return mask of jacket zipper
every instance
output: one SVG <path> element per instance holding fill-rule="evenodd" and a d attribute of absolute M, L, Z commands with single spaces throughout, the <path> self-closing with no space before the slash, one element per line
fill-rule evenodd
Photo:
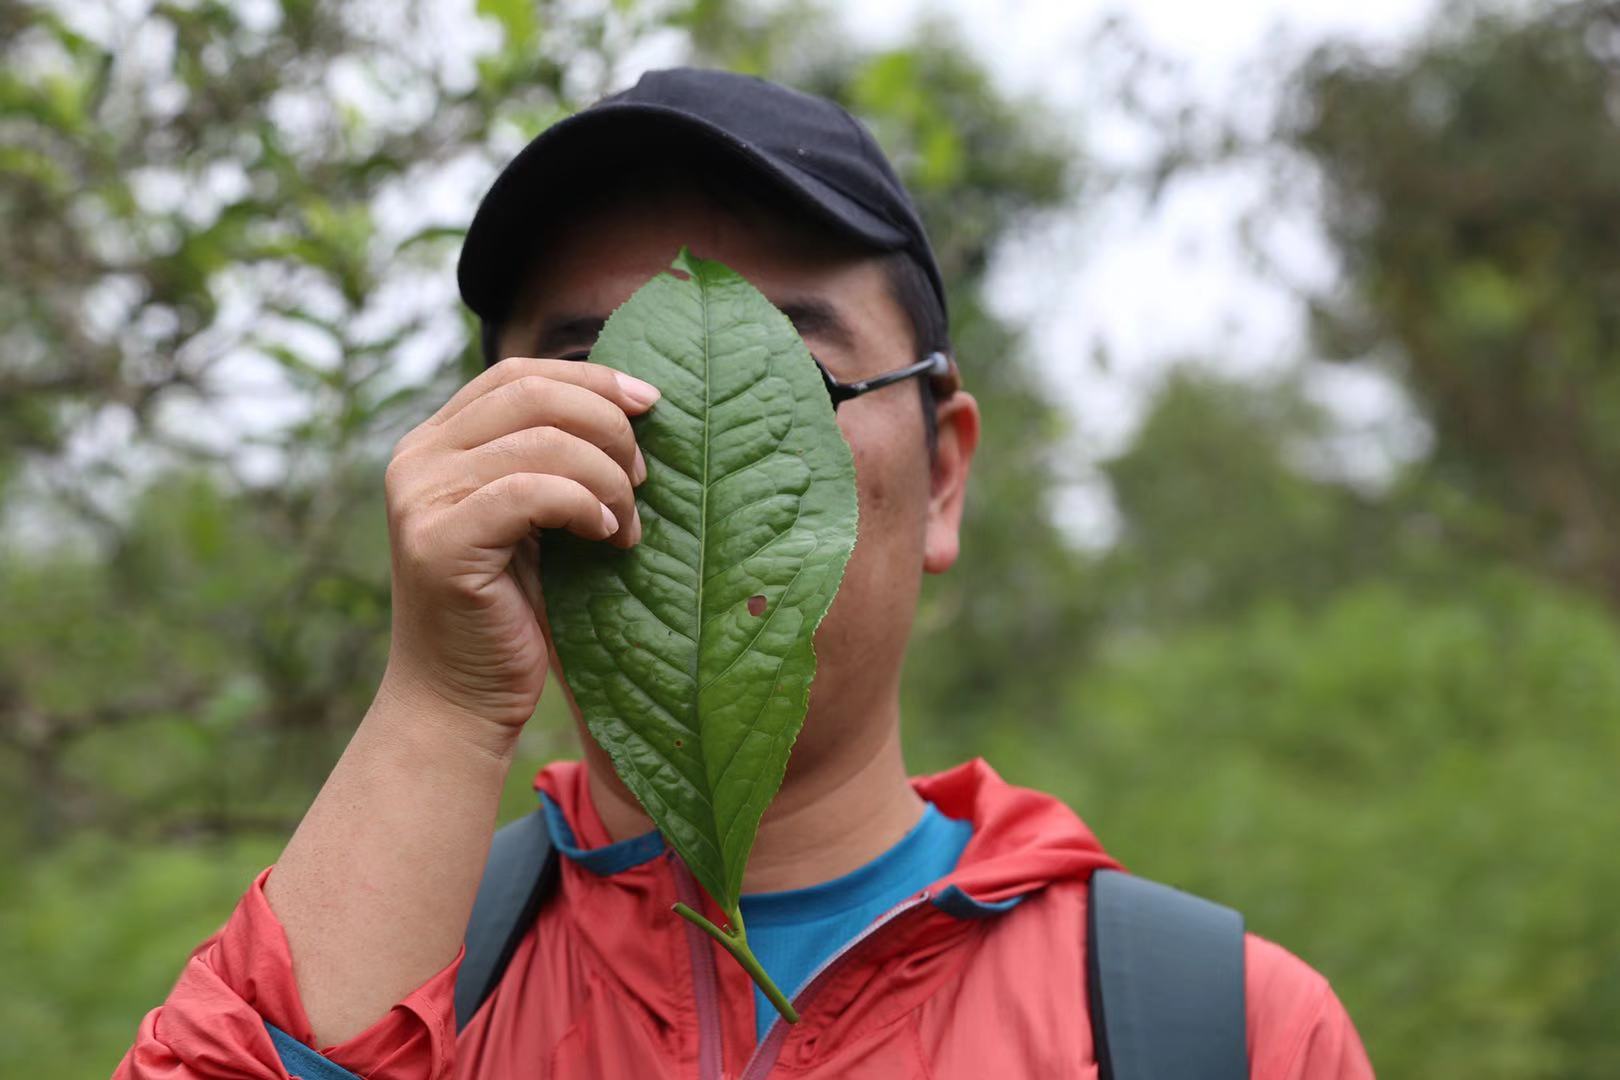
<path fill-rule="evenodd" d="M 886 925 L 929 900 L 931 893 L 926 889 L 890 909 L 821 964 L 792 999 L 795 1010 L 803 1017 L 809 1004 L 825 986 L 833 969 L 854 950 Z M 741 1075 L 739 1080 L 764 1080 L 775 1067 L 788 1034 L 789 1026 L 781 1017 L 776 1017 L 758 1045 Z M 713 972 L 713 953 L 709 953 L 711 977 Z M 703 938 L 702 931 L 692 927 Z"/>
<path fill-rule="evenodd" d="M 722 1080 L 722 1052 L 717 971 L 711 941 L 701 928 L 683 919 L 691 961 L 699 1026 L 698 1080 Z M 701 910 L 701 899 L 696 881 L 684 863 L 671 852 L 669 857 L 675 873 L 677 895 L 681 902 L 696 910 Z"/>

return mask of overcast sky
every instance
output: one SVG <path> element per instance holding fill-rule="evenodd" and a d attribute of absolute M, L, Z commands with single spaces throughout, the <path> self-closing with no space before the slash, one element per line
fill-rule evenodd
<path fill-rule="evenodd" d="M 1237 244 L 1238 219 L 1267 196 L 1258 171 L 1231 170 L 1179 186 L 1152 212 L 1124 197 L 1075 212 L 1071 225 L 1007 247 L 993 280 L 993 294 L 1001 311 L 1031 328 L 1032 345 L 1073 412 L 1084 454 L 1076 461 L 1076 478 L 1084 482 L 1087 459 L 1117 448 L 1138 417 L 1146 392 L 1172 362 L 1202 362 L 1240 373 L 1264 372 L 1297 359 L 1303 347 L 1302 310 L 1294 295 L 1253 270 Z M 1075 0 L 846 0 L 843 15 L 856 34 L 874 43 L 899 43 L 922 13 L 941 13 L 957 22 L 1006 90 L 1038 97 L 1074 119 L 1085 147 L 1105 165 L 1126 160 L 1141 148 L 1140 130 L 1120 115 L 1090 42 L 1111 15 L 1123 17 L 1154 50 L 1182 66 L 1177 90 L 1256 119 L 1271 114 L 1276 94 L 1264 76 L 1267 53 L 1336 36 L 1393 48 L 1417 31 L 1435 7 L 1433 0 L 1136 0 L 1128 4 Z M 1412 442 L 1411 424 L 1390 384 L 1372 375 L 1322 371 L 1313 384 L 1356 436 L 1348 440 L 1346 467 L 1373 476 Z M 1332 282 L 1333 267 L 1307 213 L 1279 213 L 1267 228 L 1268 246 L 1293 280 L 1320 285 Z M 1096 487 L 1082 483 L 1066 505 L 1066 520 L 1086 540 L 1106 540 L 1109 515 Z"/>

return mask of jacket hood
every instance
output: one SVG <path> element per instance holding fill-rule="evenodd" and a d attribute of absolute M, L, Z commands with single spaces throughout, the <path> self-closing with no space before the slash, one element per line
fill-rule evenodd
<path fill-rule="evenodd" d="M 1061 882 L 1085 883 L 1094 870 L 1119 866 L 1104 850 L 1094 834 L 1068 806 L 1049 794 L 1008 784 L 980 757 L 946 771 L 912 779 L 913 788 L 947 817 L 972 821 L 974 833 L 954 872 L 935 886 L 936 904 L 949 911 L 956 898 L 976 908 L 994 905 L 1004 909 L 1031 891 Z"/>
<path fill-rule="evenodd" d="M 929 889 L 934 905 L 957 917 L 978 917 L 1007 909 L 1031 892 L 1059 882 L 1084 883 L 1094 870 L 1119 866 L 1079 817 L 1059 799 L 1045 793 L 1009 784 L 981 757 L 942 772 L 911 778 L 913 789 L 948 818 L 971 821 L 974 832 L 954 871 Z M 559 812 L 567 833 L 557 838 L 562 854 L 597 874 L 616 874 L 664 852 L 664 844 L 657 832 L 613 843 L 590 798 L 585 767 L 580 761 L 550 763 L 537 774 L 534 786 Z"/>

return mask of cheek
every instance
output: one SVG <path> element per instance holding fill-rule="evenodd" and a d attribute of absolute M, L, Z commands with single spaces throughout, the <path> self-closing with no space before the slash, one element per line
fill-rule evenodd
<path fill-rule="evenodd" d="M 843 672 L 836 680 L 822 680 L 824 695 L 833 684 L 864 684 L 898 668 L 921 579 L 926 500 L 911 489 L 903 455 L 895 455 L 896 446 L 863 444 L 851 438 L 857 477 L 859 520 L 856 544 L 831 609 L 817 632 L 817 652 L 829 670 Z"/>
<path fill-rule="evenodd" d="M 881 456 L 868 454 L 863 457 L 858 455 L 856 459 L 857 490 L 860 514 L 863 520 L 868 518 L 878 522 L 886 519 L 893 509 L 892 489 L 893 478 L 885 473 Z"/>
<path fill-rule="evenodd" d="M 893 574 L 903 570 L 906 564 L 921 560 L 926 499 L 919 494 L 909 474 L 909 458 L 891 441 L 858 441 L 851 439 L 856 471 L 859 518 L 857 543 L 850 567 L 875 574 Z"/>
<path fill-rule="evenodd" d="M 824 636 L 853 651 L 875 649 L 896 633 L 895 620 L 909 621 L 922 575 L 927 507 L 927 460 L 918 416 L 906 414 L 916 406 L 897 393 L 892 401 L 884 398 L 888 390 L 847 402 L 837 410 L 837 420 L 854 458 L 859 512 L 857 540 L 834 604 L 823 627 Z"/>

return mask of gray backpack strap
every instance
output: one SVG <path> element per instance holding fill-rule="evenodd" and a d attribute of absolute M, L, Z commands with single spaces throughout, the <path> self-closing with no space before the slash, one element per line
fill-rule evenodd
<path fill-rule="evenodd" d="M 461 1032 L 493 991 L 558 875 L 558 858 L 550 839 L 543 810 L 538 809 L 496 831 L 464 939 L 466 950 L 457 977 L 454 993 L 457 1030 Z"/>
<path fill-rule="evenodd" d="M 1092 874 L 1088 907 L 1088 981 L 1094 1042 L 1102 1080 L 1245 1080 L 1249 1074 L 1246 1029 L 1243 918 L 1234 910 L 1149 880 L 1105 869 Z"/>

